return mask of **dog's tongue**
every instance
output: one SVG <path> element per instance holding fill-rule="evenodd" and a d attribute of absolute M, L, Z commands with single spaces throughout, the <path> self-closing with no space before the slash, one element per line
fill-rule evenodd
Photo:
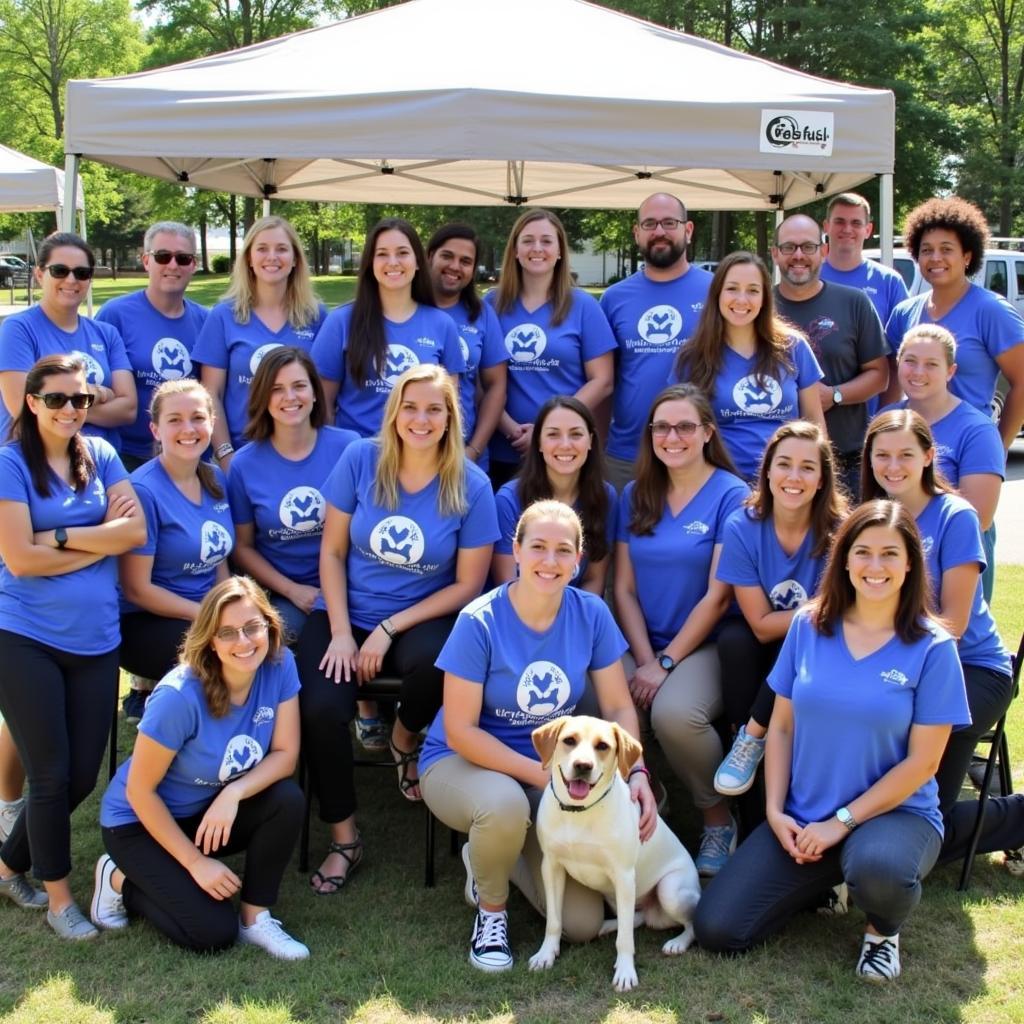
<path fill-rule="evenodd" d="M 568 792 L 571 798 L 575 800 L 581 800 L 586 798 L 590 792 L 591 786 L 586 780 L 580 779 L 573 779 L 567 783 Z"/>

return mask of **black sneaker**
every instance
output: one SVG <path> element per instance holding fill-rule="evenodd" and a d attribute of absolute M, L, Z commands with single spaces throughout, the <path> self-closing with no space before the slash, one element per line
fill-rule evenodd
<path fill-rule="evenodd" d="M 123 699 L 122 706 L 125 719 L 128 724 L 137 725 L 141 720 L 150 691 L 131 689 Z"/>
<path fill-rule="evenodd" d="M 476 916 L 471 942 L 469 960 L 472 965 L 485 972 L 499 972 L 511 969 L 513 965 L 513 959 L 508 939 L 508 920 L 506 911 L 490 912 L 479 910 Z"/>

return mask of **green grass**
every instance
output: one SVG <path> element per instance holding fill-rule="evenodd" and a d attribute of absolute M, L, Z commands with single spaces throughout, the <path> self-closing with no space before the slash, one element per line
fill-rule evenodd
<path fill-rule="evenodd" d="M 898 984 L 880 990 L 856 981 L 852 973 L 864 920 L 855 912 L 833 921 L 803 914 L 765 948 L 731 961 L 693 950 L 677 960 L 660 957 L 660 935 L 637 931 L 639 989 L 624 997 L 611 991 L 612 936 L 583 947 L 566 946 L 552 972 L 530 974 L 525 962 L 542 940 L 543 922 L 515 895 L 509 905 L 516 967 L 507 975 L 483 976 L 465 962 L 472 916 L 462 899 L 462 861 L 447 854 L 447 830 L 440 830 L 437 888 L 422 887 L 424 811 L 399 798 L 394 771 L 357 772 L 367 859 L 342 894 L 315 898 L 295 869 L 288 870 L 276 914 L 313 949 L 312 960 L 295 966 L 273 961 L 256 949 L 237 949 L 215 957 L 195 957 L 169 945 L 144 923 L 77 948 L 58 942 L 38 915 L 0 903 L 0 1024 L 50 1022 L 100 1024 L 321 1024 L 421 1024 L 470 1021 L 497 1024 L 647 1024 L 698 1022 L 841 1024 L 862 1020 L 1015 1024 L 1024 1019 L 1024 972 L 1018 950 L 1024 929 L 1024 882 L 1007 876 L 995 858 L 979 858 L 969 893 L 956 893 L 957 867 L 939 868 L 927 882 L 925 896 L 902 934 L 904 974 Z M 91 895 L 91 865 L 102 850 L 96 820 L 99 790 L 75 815 L 73 886 L 84 907 Z M 1005 639 L 1014 649 L 1024 624 L 1024 567 L 1001 566 L 994 609 Z M 685 795 L 671 785 L 670 823 L 692 849 L 697 836 Z M 1024 713 L 1018 705 L 1012 715 L 1010 750 L 1024 752 Z M 312 848 L 314 866 L 326 847 L 326 830 L 314 821 Z M 131 729 L 121 729 L 121 753 L 127 755 Z"/>

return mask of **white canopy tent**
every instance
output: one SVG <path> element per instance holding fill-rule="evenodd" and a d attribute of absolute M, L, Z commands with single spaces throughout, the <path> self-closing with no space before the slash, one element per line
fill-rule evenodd
<path fill-rule="evenodd" d="M 61 222 L 65 195 L 65 172 L 0 144 L 0 213 L 55 211 L 59 222 Z M 75 191 L 74 206 L 84 218 L 84 200 L 80 184 Z"/>
<path fill-rule="evenodd" d="M 883 175 L 881 222 L 891 234 L 891 177 L 894 160 L 894 98 L 891 92 L 832 83 L 577 0 L 414 0 L 405 4 L 224 54 L 135 75 L 68 83 L 66 113 L 66 168 L 73 172 L 82 157 L 189 185 L 253 196 L 327 201 L 469 205 L 514 204 L 630 208 L 658 188 L 678 194 L 691 209 L 786 209 L 850 188 L 876 174 Z"/>

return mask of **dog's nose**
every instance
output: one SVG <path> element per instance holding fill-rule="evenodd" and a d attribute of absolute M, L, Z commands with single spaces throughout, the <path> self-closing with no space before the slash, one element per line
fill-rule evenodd
<path fill-rule="evenodd" d="M 574 773 L 576 777 L 583 777 L 587 776 L 592 772 L 593 764 L 588 762 L 577 761 L 574 765 Z"/>

